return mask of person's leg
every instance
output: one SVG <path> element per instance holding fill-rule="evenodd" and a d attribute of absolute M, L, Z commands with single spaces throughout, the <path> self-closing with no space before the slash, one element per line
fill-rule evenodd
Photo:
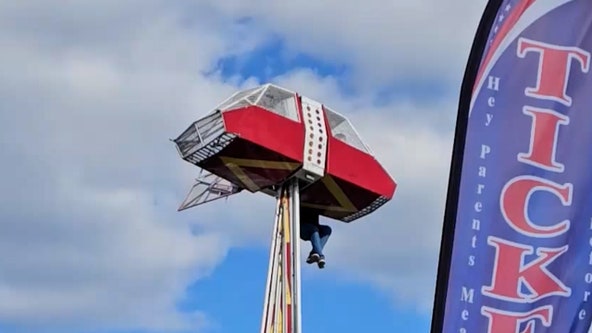
<path fill-rule="evenodd" d="M 326 225 L 319 225 L 318 227 L 319 241 L 321 249 L 322 252 L 322 250 L 327 242 L 330 236 L 332 231 L 330 227 Z M 320 257 L 317 261 L 318 267 L 322 269 L 323 268 L 325 267 L 325 256 L 324 256 L 321 251 L 320 254 L 319 252 Z"/>
<path fill-rule="evenodd" d="M 301 239 L 306 240 L 311 242 L 312 248 L 311 252 L 310 252 L 306 262 L 310 264 L 317 261 L 321 255 L 318 250 L 322 250 L 321 245 L 319 232 L 317 226 L 306 223 L 302 223 L 300 226 Z"/>
<path fill-rule="evenodd" d="M 311 241 L 312 249 L 307 260 L 307 263 L 312 263 L 317 261 L 320 257 L 322 253 L 322 249 L 318 227 L 319 215 L 317 211 L 307 207 L 303 207 L 301 204 L 300 209 L 300 219 L 301 235 L 306 235 L 307 239 L 305 239 Z"/>
<path fill-rule="evenodd" d="M 306 235 L 312 246 L 312 252 L 320 255 L 322 251 L 321 240 L 318 227 L 314 225 L 308 224 L 303 224 L 301 227 L 301 232 Z"/>
<path fill-rule="evenodd" d="M 332 230 L 329 226 L 325 225 L 319 225 L 318 230 L 319 230 L 320 242 L 321 249 L 325 249 L 324 248 L 332 232 Z"/>

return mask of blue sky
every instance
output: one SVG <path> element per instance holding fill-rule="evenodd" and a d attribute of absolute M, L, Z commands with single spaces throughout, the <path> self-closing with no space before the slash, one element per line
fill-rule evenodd
<path fill-rule="evenodd" d="M 409 309 L 396 309 L 385 295 L 367 285 L 337 281 L 329 279 L 318 281 L 310 275 L 324 274 L 325 271 L 316 270 L 311 272 L 303 279 L 302 291 L 303 305 L 303 332 L 317 333 L 330 331 L 349 332 L 378 329 L 390 331 L 427 332 L 429 327 L 429 316 L 419 314 Z M 216 321 L 223 323 L 221 327 L 212 328 L 211 332 L 221 333 L 241 331 L 242 327 L 259 328 L 267 266 L 267 250 L 260 248 L 250 248 L 231 251 L 225 261 L 212 276 L 189 288 L 186 302 L 182 302 L 181 308 L 197 307 L 209 313 Z M 191 299 L 202 300 L 192 304 Z M 239 281 L 236 276 L 241 276 Z"/>
<path fill-rule="evenodd" d="M 330 77 L 336 80 L 337 85 L 342 93 L 349 95 L 354 95 L 360 92 L 356 87 L 355 76 L 352 72 L 352 65 L 338 59 L 322 59 L 308 53 L 286 48 L 287 40 L 277 36 L 272 36 L 262 44 L 246 53 L 228 55 L 220 58 L 210 71 L 204 74 L 220 73 L 223 78 L 241 79 L 254 78 L 261 82 L 271 82 L 277 77 L 301 68 L 305 68 L 322 77 Z M 371 86 L 372 101 L 373 105 L 387 105 L 398 98 L 411 99 L 418 103 L 425 103 L 439 99 L 450 92 L 447 81 L 436 76 L 424 77 L 410 75 L 403 78 L 394 78 L 380 85 Z"/>
<path fill-rule="evenodd" d="M 235 91 L 270 81 L 322 102 L 348 117 L 382 164 L 400 184 L 393 201 L 352 226 L 325 219 L 335 232 L 326 247 L 327 268 L 323 271 L 307 266 L 303 269 L 303 313 L 305 332 L 350 332 L 378 328 L 388 331 L 428 332 L 459 84 L 474 32 L 484 1 L 460 0 L 449 5 L 435 0 L 413 3 L 370 0 L 363 6 L 352 6 L 333 0 L 318 2 L 296 0 L 279 5 L 269 0 L 245 1 L 142 0 L 77 2 L 60 8 L 44 2 L 0 2 L 0 73 L 0 146 L 0 182 L 6 190 L 0 192 L 0 252 L 8 255 L 0 256 L 0 331 L 11 333 L 215 333 L 259 330 L 274 202 L 268 197 L 246 194 L 181 213 L 176 211 L 198 170 L 181 160 L 169 140 Z M 460 8 L 466 24 L 458 28 Z"/>
<path fill-rule="evenodd" d="M 334 76 L 340 78 L 339 82 L 345 86 L 348 81 L 341 79 L 348 71 L 347 65 L 338 63 L 340 61 L 323 61 L 305 53 L 295 53 L 286 49 L 285 42 L 282 38 L 276 37 L 270 39 L 261 45 L 252 50 L 247 53 L 238 55 L 230 55 L 219 59 L 215 69 L 220 71 L 224 77 L 231 77 L 237 75 L 244 78 L 255 77 L 264 82 L 269 81 L 278 76 L 295 69 L 303 67 L 310 69 L 321 76 Z"/>

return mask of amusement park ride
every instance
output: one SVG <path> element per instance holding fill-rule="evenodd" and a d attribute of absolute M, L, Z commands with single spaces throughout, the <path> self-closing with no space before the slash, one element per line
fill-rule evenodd
<path fill-rule="evenodd" d="M 205 116 L 191 124 L 183 133 L 173 140 L 182 159 L 200 168 L 200 176 L 181 205 L 179 211 L 238 193 L 245 189 L 250 192 L 261 192 L 275 197 L 277 201 L 266 288 L 261 333 L 283 332 L 288 333 L 301 333 L 300 270 L 300 206 L 312 209 L 322 216 L 349 223 L 373 212 L 392 198 L 397 185 L 362 141 L 347 119 L 319 102 L 272 84 L 268 84 L 235 93 Z"/>

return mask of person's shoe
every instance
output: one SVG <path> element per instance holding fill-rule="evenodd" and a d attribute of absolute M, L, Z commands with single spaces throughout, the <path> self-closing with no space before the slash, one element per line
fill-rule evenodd
<path fill-rule="evenodd" d="M 309 256 L 306 261 L 309 264 L 311 264 L 318 261 L 320 258 L 320 256 L 316 253 L 312 253 L 312 251 L 309 255 Z"/>
<path fill-rule="evenodd" d="M 325 260 L 324 256 L 320 256 L 319 260 L 317 262 L 319 268 L 322 269 L 325 267 Z"/>

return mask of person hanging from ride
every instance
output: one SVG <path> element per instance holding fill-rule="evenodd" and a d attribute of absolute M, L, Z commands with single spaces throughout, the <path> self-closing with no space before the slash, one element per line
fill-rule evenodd
<path fill-rule="evenodd" d="M 301 206 L 300 211 L 300 239 L 311 242 L 312 248 L 306 261 L 308 264 L 317 263 L 318 267 L 322 269 L 325 265 L 325 257 L 323 253 L 323 250 L 331 234 L 332 230 L 329 226 L 319 224 L 319 218 L 320 214 L 316 210 Z"/>

